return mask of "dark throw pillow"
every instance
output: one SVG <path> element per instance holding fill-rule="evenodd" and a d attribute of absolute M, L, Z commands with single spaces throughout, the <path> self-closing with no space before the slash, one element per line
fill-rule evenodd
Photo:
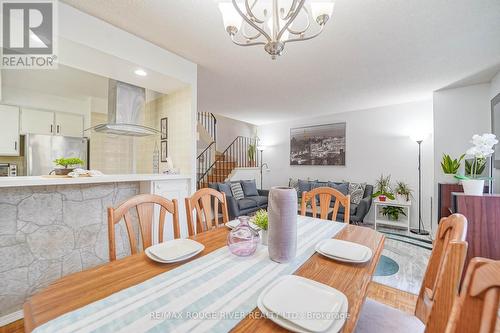
<path fill-rule="evenodd" d="M 218 187 L 219 192 L 221 192 L 225 193 L 226 197 L 232 197 L 233 195 L 231 189 L 230 183 L 220 183 L 219 182 Z"/>
<path fill-rule="evenodd" d="M 257 189 L 256 182 L 255 180 L 241 180 L 240 183 L 241 183 L 244 194 L 245 197 L 252 196 L 258 196 L 259 194 Z"/>

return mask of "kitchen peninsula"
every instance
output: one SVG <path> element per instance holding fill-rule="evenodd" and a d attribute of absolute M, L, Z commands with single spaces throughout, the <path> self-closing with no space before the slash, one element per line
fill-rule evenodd
<path fill-rule="evenodd" d="M 20 310 L 26 299 L 52 282 L 63 276 L 108 262 L 108 254 L 107 207 L 116 207 L 121 202 L 139 193 L 151 193 L 160 195 L 170 199 L 177 199 L 179 203 L 180 227 L 182 237 L 187 236 L 184 202 L 184 198 L 190 195 L 192 188 L 191 176 L 155 174 L 125 174 L 92 177 L 66 178 L 22 177 L 0 177 L 0 259 L 0 313 L 7 314 Z M 116 240 L 118 257 L 123 257 L 130 251 L 125 227 L 122 222 L 116 226 Z M 165 229 L 165 235 L 172 235 L 171 231 Z"/>

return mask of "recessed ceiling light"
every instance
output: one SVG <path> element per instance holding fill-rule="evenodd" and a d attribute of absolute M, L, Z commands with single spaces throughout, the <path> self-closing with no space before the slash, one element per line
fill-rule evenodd
<path fill-rule="evenodd" d="M 147 72 L 141 69 L 137 69 L 133 72 L 137 75 L 140 76 L 146 76 L 147 74 Z"/>

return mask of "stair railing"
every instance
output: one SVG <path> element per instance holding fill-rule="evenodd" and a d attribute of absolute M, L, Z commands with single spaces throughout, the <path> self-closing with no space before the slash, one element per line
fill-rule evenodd
<path fill-rule="evenodd" d="M 197 120 L 207 131 L 214 142 L 218 141 L 217 140 L 217 120 L 214 114 L 213 114 L 209 112 L 198 112 L 197 115 Z"/>
<path fill-rule="evenodd" d="M 217 142 L 213 141 L 197 156 L 197 176 L 198 182 L 207 172 L 213 164 L 215 160 L 215 154 L 216 150 L 215 147 L 216 143 Z"/>
<path fill-rule="evenodd" d="M 260 157 L 257 150 L 257 146 L 258 142 L 256 138 L 237 136 L 220 156 L 222 160 L 215 160 L 205 172 L 199 173 L 198 182 L 198 189 L 211 182 L 210 176 L 214 178 L 226 179 L 230 174 L 234 168 L 243 167 L 258 167 L 260 164 Z"/>

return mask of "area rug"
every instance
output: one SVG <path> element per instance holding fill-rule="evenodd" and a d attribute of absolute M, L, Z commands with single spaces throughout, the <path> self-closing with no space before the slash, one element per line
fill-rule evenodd
<path fill-rule="evenodd" d="M 389 276 L 395 274 L 399 271 L 399 267 L 398 263 L 394 260 L 386 256 L 382 255 L 376 268 L 376 270 L 374 274 L 376 276 Z"/>

